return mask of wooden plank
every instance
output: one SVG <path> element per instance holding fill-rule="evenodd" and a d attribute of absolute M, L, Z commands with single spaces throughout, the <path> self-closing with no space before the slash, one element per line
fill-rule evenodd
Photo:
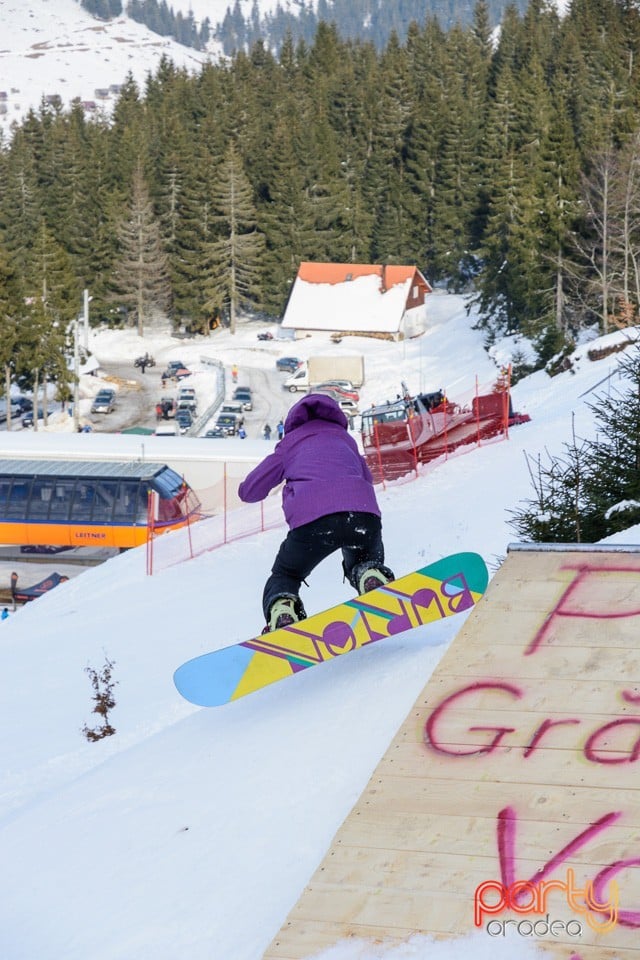
<path fill-rule="evenodd" d="M 452 653 L 453 647 L 446 653 L 438 668 L 442 677 L 463 674 L 468 680 L 480 678 L 532 680 L 548 680 L 552 678 L 573 679 L 587 676 L 593 680 L 601 680 L 623 688 L 630 677 L 635 680 L 640 674 L 640 652 L 637 645 L 638 625 L 638 620 L 630 637 L 635 637 L 636 647 L 631 649 L 619 646 L 617 640 L 594 650 L 567 646 L 543 644 L 537 655 L 525 656 L 520 648 L 501 649 L 498 657 L 493 646 L 491 632 L 487 632 L 484 643 L 474 649 L 456 650 Z M 600 642 L 604 639 L 601 633 Z"/>
<path fill-rule="evenodd" d="M 553 920 L 583 924 L 579 942 L 567 934 L 550 942 L 541 936 L 537 944 L 552 956 L 585 960 L 640 960 L 640 559 L 640 553 L 538 552 L 511 553 L 479 605 L 473 610 L 378 765 L 364 791 L 264 959 L 297 960 L 348 936 L 405 941 L 417 931 L 451 939 L 474 931 L 473 894 L 484 880 L 508 883 L 541 875 L 557 884 L 552 903 Z M 576 886 L 594 882 L 604 900 L 618 883 L 620 917 L 608 934 L 597 932 L 566 893 L 571 869 Z M 505 909 L 495 920 L 512 923 L 524 916 Z"/>
<path fill-rule="evenodd" d="M 371 806 L 392 818 L 401 813 L 418 813 L 427 810 L 436 815 L 466 818 L 477 816 L 479 810 L 501 810 L 505 800 L 505 786 L 503 782 L 489 780 L 466 782 L 463 790 L 458 790 L 454 806 L 451 801 L 451 779 L 432 776 L 408 778 L 389 775 L 383 777 L 374 775 L 364 791 L 356 808 L 361 814 Z M 540 784 L 538 789 L 524 783 L 518 793 L 510 793 L 509 799 L 517 805 L 519 819 L 522 823 L 543 821 L 566 823 L 570 814 L 572 823 L 585 826 L 611 812 L 611 794 L 596 787 L 574 785 L 561 793 L 549 789 L 549 784 Z M 640 828 L 640 799 L 635 785 L 624 794 L 625 822 L 632 829 Z"/>
<path fill-rule="evenodd" d="M 567 713 L 570 705 L 572 710 L 579 709 L 581 716 L 587 717 L 592 714 L 613 713 L 640 713 L 639 704 L 623 699 L 623 690 L 640 699 L 640 681 L 628 677 L 623 686 L 613 688 L 610 682 L 601 680 L 564 678 L 556 676 L 553 680 L 553 692 L 544 684 L 526 687 L 526 701 L 518 705 L 534 712 L 548 711 L 550 704 L 560 703 L 560 711 Z M 417 700 L 411 715 L 420 720 L 424 717 L 422 707 L 434 709 L 445 695 L 468 685 L 470 678 L 462 673 L 443 671 L 442 660 L 437 675 L 433 676 L 427 687 Z M 479 709 L 491 708 L 498 712 L 511 709 L 513 705 L 513 698 L 497 695 L 494 688 L 477 688 L 473 695 L 473 703 Z M 508 678 L 517 686 L 516 678 Z"/>
<path fill-rule="evenodd" d="M 370 927 L 363 925 L 356 930 L 347 924 L 337 928 L 334 921 L 299 921 L 295 923 L 287 923 L 272 944 L 268 955 L 271 960 L 306 960 L 318 951 L 326 949 L 335 944 L 337 940 L 350 941 L 357 937 L 369 940 L 374 944 L 388 947 L 408 941 L 415 931 L 398 927 L 394 928 L 393 935 L 382 933 L 379 926 Z M 593 946 L 558 944 L 550 943 L 544 947 L 549 956 L 569 960 L 579 948 L 579 960 L 618 960 L 619 956 L 615 949 L 608 948 L 603 944 Z M 445 934 L 435 939 L 454 939 Z M 514 950 L 514 960 L 518 959 Z M 638 957 L 635 951 L 631 956 Z"/>
<path fill-rule="evenodd" d="M 331 923 L 358 936 L 361 927 L 377 928 L 379 939 L 389 936 L 396 938 L 399 930 L 411 929 L 414 933 L 438 936 L 457 937 L 474 932 L 469 899 L 454 898 L 443 892 L 422 896 L 387 888 L 372 892 L 355 885 L 326 886 L 311 884 L 290 915 L 291 923 L 310 924 Z M 618 951 L 616 956 L 637 959 L 640 954 L 637 931 L 619 929 L 612 944 L 612 935 L 597 935 L 583 922 L 579 939 L 566 934 L 557 937 L 556 941 L 573 950 L 579 949 L 581 957 L 583 945 L 592 945 L 595 941 L 602 947 L 610 946 Z M 565 925 L 576 919 L 570 908 L 557 909 L 554 905 L 553 918 Z M 539 946 L 545 947 L 546 943 L 539 939 Z M 526 918 L 516 916 L 516 923 Z"/>
<path fill-rule="evenodd" d="M 572 750 L 536 751 L 524 759 L 522 750 L 499 746 L 485 755 L 462 757 L 443 756 L 432 751 L 422 750 L 413 743 L 393 743 L 375 771 L 378 776 L 389 774 L 414 778 L 429 776 L 446 777 L 454 781 L 492 780 L 503 783 L 572 787 L 575 783 L 608 789 L 611 793 L 615 783 L 615 791 L 636 790 L 638 785 L 637 762 L 616 764 L 614 777 L 611 764 L 605 763 L 590 763 L 579 748 Z"/>

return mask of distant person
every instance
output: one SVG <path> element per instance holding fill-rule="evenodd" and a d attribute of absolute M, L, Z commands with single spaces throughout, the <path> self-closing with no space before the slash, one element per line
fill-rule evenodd
<path fill-rule="evenodd" d="M 242 425 L 238 431 L 238 437 L 241 439 L 245 439 L 247 435 L 245 430 L 243 426 Z"/>
<path fill-rule="evenodd" d="M 9 611 L 7 607 L 4 607 L 0 615 L 0 620 L 6 620 L 9 616 Z"/>
<path fill-rule="evenodd" d="M 263 429 L 263 436 L 265 440 L 269 441 L 271 438 L 272 431 L 270 425 L 266 423 Z"/>
<path fill-rule="evenodd" d="M 284 424 L 281 418 L 277 425 L 277 432 L 278 440 L 281 440 L 284 436 Z"/>
<path fill-rule="evenodd" d="M 262 601 L 266 624 L 265 633 L 306 618 L 306 613 L 299 596 L 300 586 L 321 561 L 341 549 L 344 574 L 359 595 L 394 579 L 394 574 L 384 563 L 381 519 L 370 470 L 347 429 L 347 419 L 339 405 L 327 395 L 311 393 L 300 400 L 290 409 L 285 422 L 285 436 L 267 457 L 251 471 L 239 487 L 239 497 L 246 502 L 259 502 L 284 480 L 282 504 L 289 531 L 280 547 L 264 589 Z"/>
<path fill-rule="evenodd" d="M 233 383 L 237 383 L 238 379 L 238 368 L 236 364 L 234 364 L 231 369 L 232 377 L 232 381 Z"/>

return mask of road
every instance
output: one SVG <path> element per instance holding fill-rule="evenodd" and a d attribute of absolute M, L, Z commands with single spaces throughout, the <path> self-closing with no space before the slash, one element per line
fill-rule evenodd
<path fill-rule="evenodd" d="M 143 374 L 130 363 L 103 363 L 101 366 L 107 377 L 117 385 L 118 393 L 116 408 L 111 414 L 92 414 L 86 418 L 94 431 L 110 433 L 137 426 L 153 429 L 157 426 L 155 406 L 162 395 L 175 396 L 176 386 L 170 383 L 163 390 L 157 367 L 150 368 Z M 254 409 L 245 413 L 245 429 L 249 437 L 260 437 L 265 424 L 270 424 L 275 439 L 275 427 L 280 418 L 284 419 L 291 405 L 299 398 L 301 394 L 290 394 L 281 387 L 286 374 L 262 368 L 240 367 L 238 383 L 249 386 L 252 390 Z M 235 386 L 231 381 L 231 374 L 227 371 L 225 399 L 230 400 Z M 212 373 L 212 392 L 215 381 Z"/>

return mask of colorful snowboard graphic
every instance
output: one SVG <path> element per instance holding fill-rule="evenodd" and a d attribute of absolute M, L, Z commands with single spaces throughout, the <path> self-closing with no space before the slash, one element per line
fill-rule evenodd
<path fill-rule="evenodd" d="M 375 590 L 284 628 L 189 660 L 177 669 L 174 675 L 175 686 L 184 698 L 200 706 L 216 706 L 232 701 L 298 672 L 382 639 L 467 610 L 475 604 L 485 591 L 488 580 L 488 571 L 482 558 L 476 553 L 459 553 L 442 559 Z"/>

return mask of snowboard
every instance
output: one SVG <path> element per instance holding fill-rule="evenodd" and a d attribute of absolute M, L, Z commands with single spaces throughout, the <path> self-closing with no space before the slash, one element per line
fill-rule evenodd
<path fill-rule="evenodd" d="M 185 699 L 199 706 L 218 706 L 240 698 L 275 682 L 383 639 L 470 609 L 484 593 L 488 582 L 488 571 L 484 561 L 478 554 L 466 552 L 448 556 L 374 590 L 283 628 L 197 657 L 182 664 L 174 674 L 175 687 Z"/>

